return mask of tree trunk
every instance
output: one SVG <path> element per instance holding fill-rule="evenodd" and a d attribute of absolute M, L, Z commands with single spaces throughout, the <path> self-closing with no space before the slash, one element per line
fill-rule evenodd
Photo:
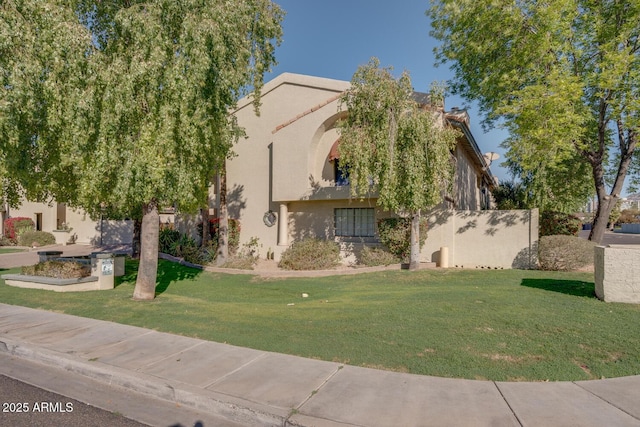
<path fill-rule="evenodd" d="M 142 223 L 140 219 L 134 219 L 133 229 L 132 244 L 132 259 L 138 259 L 140 255 L 141 239 L 141 231 Z"/>
<path fill-rule="evenodd" d="M 226 199 L 227 192 L 226 175 L 226 166 L 223 167 L 219 174 L 219 212 L 218 235 L 218 248 L 216 260 L 216 264 L 219 266 L 223 265 L 228 259 L 229 254 L 228 235 L 228 211 Z"/>
<path fill-rule="evenodd" d="M 420 230 L 420 212 L 419 210 L 412 215 L 411 227 L 410 244 L 410 257 L 409 270 L 418 270 L 420 267 L 420 246 L 419 242 L 420 240 L 419 236 Z"/>
<path fill-rule="evenodd" d="M 609 123 L 605 121 L 605 108 L 601 106 L 599 132 L 598 151 L 591 153 L 587 153 L 587 157 L 591 163 L 596 190 L 598 204 L 591 231 L 588 239 L 600 244 L 604 236 L 610 215 L 618 200 L 622 191 L 629 166 L 632 160 L 637 141 L 637 133 L 633 130 L 625 130 L 621 121 L 619 119 L 616 123 L 618 134 L 618 141 L 620 148 L 620 156 L 617 173 L 610 194 L 606 193 L 604 163 L 605 163 L 605 145 L 606 125 Z"/>
<path fill-rule="evenodd" d="M 207 201 L 207 206 L 202 209 L 202 247 L 206 247 L 208 244 L 210 239 L 209 226 L 209 205 Z"/>
<path fill-rule="evenodd" d="M 159 215 L 157 201 L 153 199 L 151 202 L 143 206 L 143 214 L 141 232 L 141 246 L 140 261 L 136 283 L 133 296 L 133 300 L 153 300 L 155 296 L 158 262 L 159 230 Z"/>
<path fill-rule="evenodd" d="M 590 233 L 588 239 L 599 244 L 603 239 L 611 212 L 617 201 L 617 198 L 613 198 L 610 196 L 606 196 L 602 198 L 598 195 L 598 204 Z"/>
<path fill-rule="evenodd" d="M 205 247 L 209 245 L 211 239 L 210 228 L 210 215 L 209 215 L 211 203 L 211 197 L 210 188 L 212 184 L 213 179 L 211 179 L 209 185 L 207 189 L 206 198 L 206 204 L 202 212 L 202 247 Z"/>

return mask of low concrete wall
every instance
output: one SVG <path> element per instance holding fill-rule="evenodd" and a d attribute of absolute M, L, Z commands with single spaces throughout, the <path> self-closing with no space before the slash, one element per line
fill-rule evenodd
<path fill-rule="evenodd" d="M 131 244 L 133 236 L 133 221 L 125 220 L 120 221 L 116 220 L 100 219 L 94 220 L 81 210 L 73 210 L 68 208 L 66 213 L 67 223 L 73 228 L 71 233 L 74 237 L 76 243 L 84 244 L 99 245 Z"/>
<path fill-rule="evenodd" d="M 23 288 L 32 289 L 49 290 L 57 292 L 69 292 L 86 291 L 101 290 L 100 283 L 98 277 L 92 276 L 76 279 L 58 279 L 39 276 L 33 276 L 13 274 L 9 274 L 1 276 L 6 285 Z"/>
<path fill-rule="evenodd" d="M 621 224 L 621 231 L 619 232 L 623 233 L 640 234 L 640 224 L 634 223 L 624 223 L 626 224 Z"/>
<path fill-rule="evenodd" d="M 598 245 L 595 249 L 594 259 L 595 277 L 595 289 L 597 297 L 602 300 L 608 302 L 619 302 L 640 304 L 640 247 L 636 246 L 615 245 L 611 245 L 606 247 Z"/>
<path fill-rule="evenodd" d="M 448 248 L 448 266 L 463 268 L 513 268 L 528 269 L 537 267 L 538 219 L 538 210 L 516 210 L 456 211 L 443 209 L 432 212 L 428 217 L 429 226 L 427 239 L 421 253 L 423 262 L 435 262 L 441 266 L 440 252 L 442 247 Z"/>

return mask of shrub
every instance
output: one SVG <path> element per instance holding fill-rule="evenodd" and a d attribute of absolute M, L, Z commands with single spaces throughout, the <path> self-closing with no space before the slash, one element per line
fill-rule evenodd
<path fill-rule="evenodd" d="M 252 237 L 247 243 L 243 244 L 243 247 L 238 254 L 231 257 L 221 266 L 225 268 L 241 269 L 252 270 L 259 258 L 259 248 L 263 246 L 259 242 L 259 237 Z"/>
<path fill-rule="evenodd" d="M 252 270 L 257 262 L 256 258 L 244 255 L 238 255 L 229 258 L 221 267 L 235 269 Z"/>
<path fill-rule="evenodd" d="M 186 261 L 195 264 L 204 264 L 209 262 L 214 258 L 215 252 L 210 246 L 204 247 L 199 247 L 193 238 L 169 227 L 165 227 L 160 229 L 159 240 L 159 251 L 173 256 L 182 258 Z"/>
<path fill-rule="evenodd" d="M 171 254 L 172 247 L 174 246 L 176 242 L 180 240 L 181 234 L 178 230 L 176 230 L 169 228 L 161 228 L 159 234 L 159 251 L 163 253 Z"/>
<path fill-rule="evenodd" d="M 388 250 L 392 254 L 404 261 L 408 261 L 410 254 L 411 218 L 386 218 L 378 221 L 378 232 L 380 241 Z M 419 243 L 421 249 L 427 237 L 427 222 L 426 218 L 420 218 L 420 230 Z"/>
<path fill-rule="evenodd" d="M 229 254 L 234 254 L 238 252 L 240 237 L 240 224 L 238 220 L 229 218 L 229 231 L 228 236 Z M 209 221 L 209 232 L 211 244 L 214 248 L 214 253 L 217 252 L 218 240 L 219 224 L 220 218 L 211 218 Z M 198 224 L 198 233 L 201 235 L 202 231 L 202 224 Z"/>
<path fill-rule="evenodd" d="M 208 253 L 204 249 L 194 245 L 186 245 L 181 248 L 179 257 L 181 257 L 186 261 L 190 263 L 200 265 L 205 264 L 211 260 L 207 256 Z"/>
<path fill-rule="evenodd" d="M 9 218 L 4 221 L 4 228 L 5 236 L 13 242 L 17 242 L 18 237 L 21 233 L 35 229 L 35 224 L 31 218 L 23 217 L 16 217 L 14 218 Z"/>
<path fill-rule="evenodd" d="M 640 211 L 635 209 L 626 209 L 622 211 L 617 221 L 619 224 L 628 223 L 640 223 Z"/>
<path fill-rule="evenodd" d="M 22 232 L 18 236 L 18 244 L 21 246 L 30 246 L 35 247 L 55 244 L 55 239 L 54 235 L 48 232 L 31 230 Z"/>
<path fill-rule="evenodd" d="M 550 211 L 543 211 L 540 216 L 540 221 L 539 232 L 540 236 L 564 235 L 575 236 L 577 235 L 581 227 L 581 221 L 577 216 L 560 212 Z"/>
<path fill-rule="evenodd" d="M 180 234 L 179 238 L 172 243 L 169 248 L 169 253 L 174 256 L 178 257 L 182 257 L 187 261 L 187 257 L 192 258 L 194 257 L 199 248 L 195 240 L 191 237 L 185 234 Z"/>
<path fill-rule="evenodd" d="M 22 267 L 22 274 L 26 275 L 30 275 L 48 277 L 63 279 L 87 277 L 90 275 L 90 268 L 80 263 L 69 261 L 46 261 L 35 265 Z"/>
<path fill-rule="evenodd" d="M 512 181 L 503 181 L 491 191 L 497 209 L 501 210 L 524 209 L 528 209 L 529 207 L 526 201 L 527 197 L 526 191 L 521 183 L 519 183 Z"/>
<path fill-rule="evenodd" d="M 401 262 L 399 258 L 388 251 L 382 248 L 365 246 L 362 251 L 359 259 L 360 263 L 366 266 L 378 266 L 383 265 L 385 266 Z"/>
<path fill-rule="evenodd" d="M 340 265 L 340 250 L 337 243 L 331 241 L 308 238 L 301 241 L 294 242 L 291 246 L 284 251 L 279 262 L 279 267 L 290 270 L 312 270 L 329 269 Z"/>
<path fill-rule="evenodd" d="M 538 257 L 540 269 L 545 270 L 561 271 L 574 270 L 584 267 L 593 263 L 594 259 L 594 248 L 597 243 L 573 236 L 560 235 L 553 236 L 544 236 L 540 238 L 538 246 Z"/>

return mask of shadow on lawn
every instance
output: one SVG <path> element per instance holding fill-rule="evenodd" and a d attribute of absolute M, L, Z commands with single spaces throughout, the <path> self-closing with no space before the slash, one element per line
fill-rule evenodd
<path fill-rule="evenodd" d="M 541 279 L 523 279 L 521 283 L 522 286 L 567 294 L 568 295 L 583 297 L 595 298 L 595 287 L 594 283 L 575 280 L 542 279 Z"/>
<path fill-rule="evenodd" d="M 156 296 L 166 291 L 170 284 L 174 282 L 187 279 L 191 279 L 201 274 L 202 270 L 197 269 L 184 266 L 174 262 L 159 260 L 156 283 Z M 126 266 L 126 274 L 118 279 L 115 285 L 116 287 L 125 282 L 135 284 L 137 278 L 139 263 L 138 261 L 127 261 Z"/>

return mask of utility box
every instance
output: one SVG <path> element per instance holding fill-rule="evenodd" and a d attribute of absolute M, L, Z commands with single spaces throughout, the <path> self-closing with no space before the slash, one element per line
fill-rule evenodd
<path fill-rule="evenodd" d="M 114 275 L 119 278 L 125 274 L 125 254 L 116 252 L 91 252 L 92 266 L 92 275 L 98 276 L 93 269 L 93 260 L 96 256 L 100 254 L 104 254 L 111 255 L 114 259 Z"/>
<path fill-rule="evenodd" d="M 91 260 L 91 266 L 92 276 L 98 277 L 98 289 L 101 290 L 113 289 L 115 282 L 115 258 L 113 253 L 97 253 L 92 255 Z"/>

